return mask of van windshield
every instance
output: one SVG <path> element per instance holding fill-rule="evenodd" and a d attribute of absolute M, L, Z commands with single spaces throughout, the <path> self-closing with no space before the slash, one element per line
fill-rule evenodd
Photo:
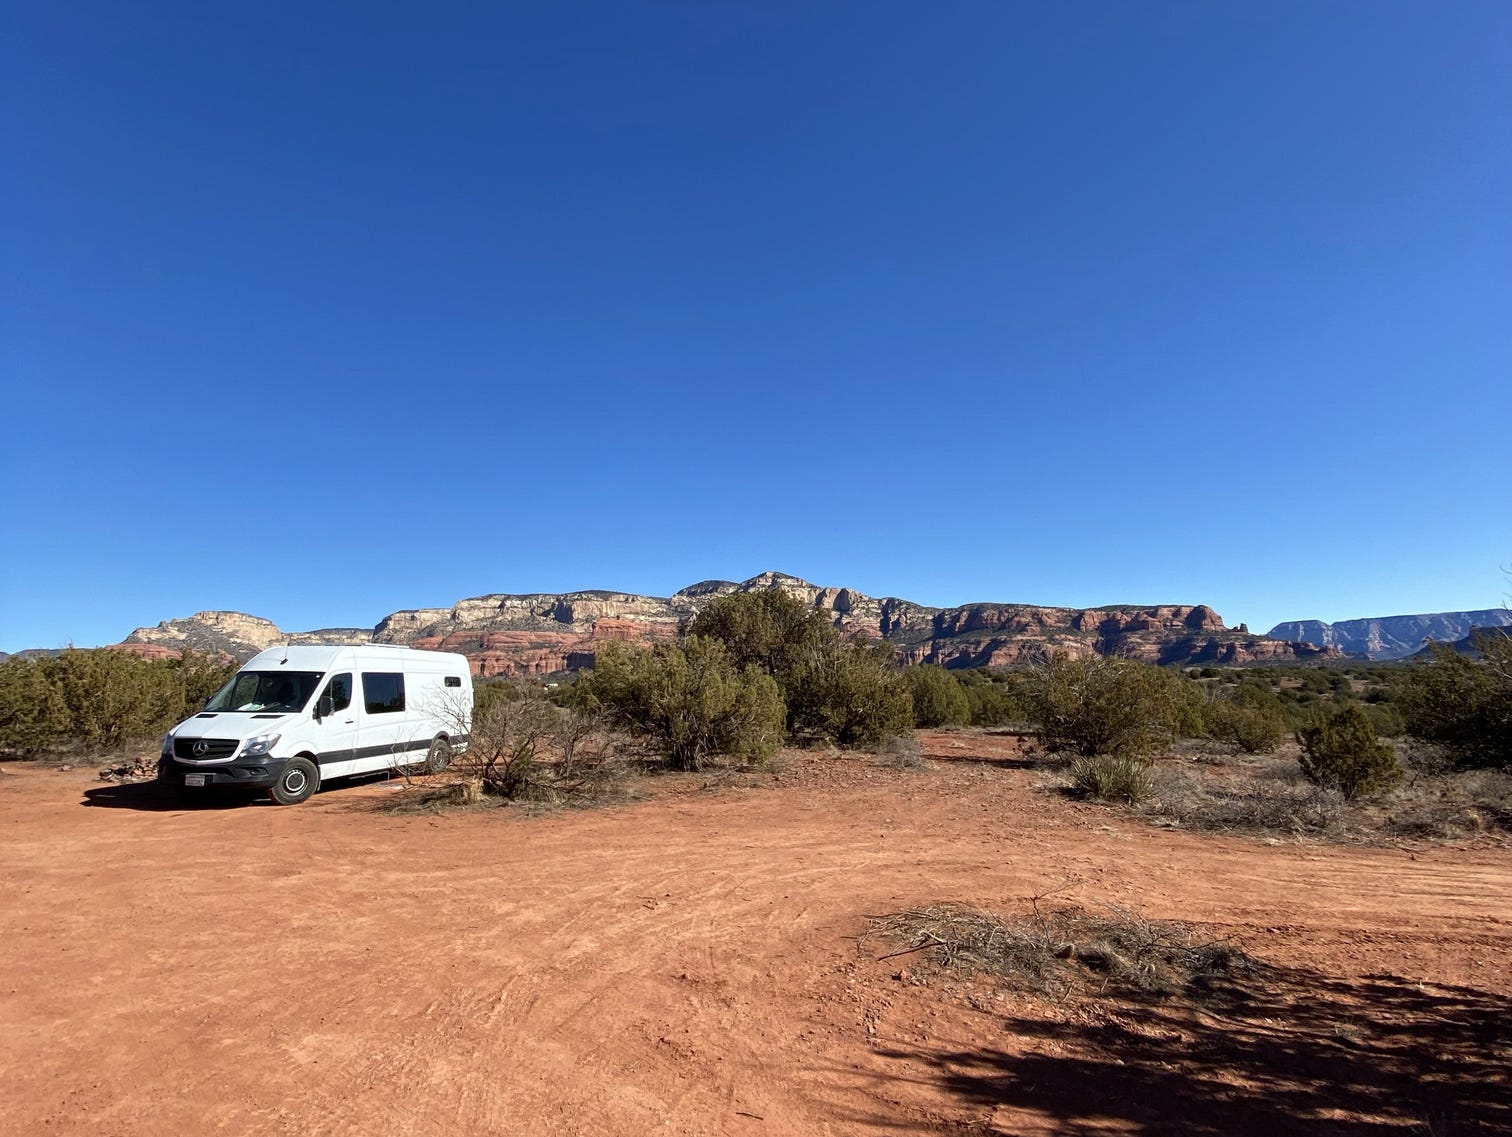
<path fill-rule="evenodd" d="M 317 672 L 267 672 L 243 671 L 238 673 L 205 704 L 205 711 L 286 712 L 298 711 L 307 704 L 322 676 Z"/>

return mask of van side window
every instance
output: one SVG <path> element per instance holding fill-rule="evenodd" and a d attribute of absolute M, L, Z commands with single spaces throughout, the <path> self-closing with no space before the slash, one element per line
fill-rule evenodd
<path fill-rule="evenodd" d="M 460 677 L 452 676 L 446 676 L 443 684 L 447 687 L 457 688 L 461 686 L 461 681 Z"/>
<path fill-rule="evenodd" d="M 350 706 L 352 694 L 352 677 L 350 672 L 332 676 L 322 694 L 331 697 L 333 710 L 338 711 L 345 710 Z"/>
<path fill-rule="evenodd" d="M 405 710 L 404 673 L 375 673 L 363 672 L 362 679 L 366 712 L 370 714 L 401 712 Z"/>

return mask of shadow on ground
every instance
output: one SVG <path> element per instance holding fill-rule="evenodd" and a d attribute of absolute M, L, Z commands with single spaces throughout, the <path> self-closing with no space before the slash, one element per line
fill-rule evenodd
<path fill-rule="evenodd" d="M 236 809 L 258 804 L 258 797 L 246 789 L 205 787 L 203 792 L 192 793 L 184 788 L 165 785 L 156 781 L 107 784 L 85 790 L 81 804 L 88 807 L 119 808 L 155 812 L 163 812 L 208 809 Z M 261 804 L 272 804 L 264 799 Z"/>
<path fill-rule="evenodd" d="M 1103 1004 L 1103 1022 L 1092 1025 L 1020 1017 L 991 1020 L 1002 1046 L 876 1045 L 874 1054 L 909 1066 L 906 1074 L 881 1074 L 870 1095 L 895 1098 L 888 1084 L 909 1083 L 936 1086 L 968 1112 L 987 1117 L 998 1107 L 1036 1116 L 1035 1133 L 1076 1134 L 1107 1131 L 1204 1137 L 1411 1134 L 1439 1137 L 1512 1133 L 1512 998 L 1469 988 L 1420 983 L 1386 975 L 1342 982 L 1313 972 L 1276 970 L 1262 991 L 1223 997 L 1196 1009 L 1186 1004 Z M 880 1111 L 857 1120 L 878 1130 L 921 1130 Z M 983 1122 L 976 1132 L 1018 1132 Z M 936 1130 L 962 1132 L 959 1122 Z"/>

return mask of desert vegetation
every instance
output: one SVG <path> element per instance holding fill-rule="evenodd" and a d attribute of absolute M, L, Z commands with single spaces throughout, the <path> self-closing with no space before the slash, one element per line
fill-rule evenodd
<path fill-rule="evenodd" d="M 67 649 L 55 655 L 8 659 L 0 664 L 0 749 L 24 758 L 51 755 L 100 756 L 154 739 L 201 706 L 235 671 L 235 665 L 221 657 L 190 651 L 170 660 L 149 660 L 112 649 Z"/>
<path fill-rule="evenodd" d="M 868 934 L 898 946 L 882 958 L 911 956 L 924 965 L 960 972 L 989 974 L 1037 993 L 1060 998 L 1076 993 L 1158 999 L 1180 996 L 1201 999 L 1222 987 L 1231 987 L 1263 973 L 1263 965 L 1229 941 L 1216 940 L 1181 922 L 1151 920 L 1127 908 L 1112 906 L 1099 910 L 1067 904 L 1042 907 L 1037 898 L 1026 912 L 1009 919 L 973 906 L 950 903 L 910 909 L 871 918 Z"/>
<path fill-rule="evenodd" d="M 1255 668 L 1170 668 L 1118 657 L 1052 655 L 1027 668 L 953 671 L 930 665 L 900 667 L 889 646 L 846 636 L 821 613 L 776 589 L 718 596 L 684 627 L 677 642 L 649 647 L 609 642 L 591 670 L 555 680 L 479 680 L 470 750 L 453 761 L 453 783 L 426 800 L 586 801 L 619 799 L 632 776 L 652 771 L 758 770 L 784 746 L 870 751 L 879 765 L 922 771 L 930 768 L 912 737 L 915 729 L 1006 731 L 1032 740 L 1037 761 L 1060 772 L 1059 785 L 1076 796 L 1129 808 L 1161 825 L 1336 839 L 1365 835 L 1455 838 L 1512 831 L 1512 636 L 1484 635 L 1471 655 L 1440 647 L 1409 663 Z M 12 756 L 105 756 L 143 746 L 199 707 L 233 670 L 225 658 L 193 653 L 162 661 L 99 648 L 0 663 L 0 749 Z"/>
<path fill-rule="evenodd" d="M 1441 647 L 1409 665 L 1234 671 L 1198 669 L 1160 679 L 1149 665 L 1121 661 L 1116 682 L 1106 661 L 1053 659 L 1031 672 L 1029 716 L 1050 764 L 1064 771 L 1060 786 L 1085 798 L 1131 807 L 1161 823 L 1208 830 L 1285 834 L 1323 839 L 1463 838 L 1512 831 L 1512 782 L 1502 725 L 1512 705 L 1512 685 L 1506 681 L 1508 636 L 1488 637 L 1477 659 Z"/>

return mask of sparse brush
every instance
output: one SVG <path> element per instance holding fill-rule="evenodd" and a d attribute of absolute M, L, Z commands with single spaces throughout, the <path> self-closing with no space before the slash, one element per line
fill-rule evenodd
<path fill-rule="evenodd" d="M 1476 771 L 1461 774 L 1416 780 L 1393 799 L 1390 815 L 1384 820 L 1386 829 L 1397 836 L 1432 839 L 1458 839 L 1492 833 L 1512 831 L 1512 775 L 1491 771 Z"/>
<path fill-rule="evenodd" d="M 1181 994 L 1199 998 L 1226 984 L 1261 970 L 1259 962 L 1228 942 L 1204 938 L 1188 924 L 1150 920 L 1123 908 L 1111 907 L 1101 914 L 1070 907 L 1034 913 L 1009 920 L 987 911 L 963 905 L 941 904 L 872 918 L 870 933 L 905 946 L 883 958 L 922 952 L 939 967 L 990 973 L 1042 993 L 1061 996 L 1076 990 L 1129 997 L 1166 998 Z"/>
<path fill-rule="evenodd" d="M 1149 764 L 1138 758 L 1114 755 L 1103 755 L 1095 757 L 1078 758 L 1073 761 L 1070 772 L 1073 789 L 1077 792 L 1100 800 L 1139 804 L 1149 799 L 1154 791 L 1153 777 Z"/>
<path fill-rule="evenodd" d="M 925 770 L 929 768 L 929 764 L 922 754 L 919 744 L 911 735 L 894 735 L 886 738 L 878 745 L 874 765 L 901 770 Z"/>
<path fill-rule="evenodd" d="M 1348 802 L 1335 790 L 1304 783 L 1282 781 L 1273 776 L 1217 781 L 1196 778 L 1182 769 L 1162 771 L 1154 780 L 1152 811 L 1189 828 L 1213 830 L 1236 830 L 1320 837 L 1342 836 L 1354 814 Z"/>

